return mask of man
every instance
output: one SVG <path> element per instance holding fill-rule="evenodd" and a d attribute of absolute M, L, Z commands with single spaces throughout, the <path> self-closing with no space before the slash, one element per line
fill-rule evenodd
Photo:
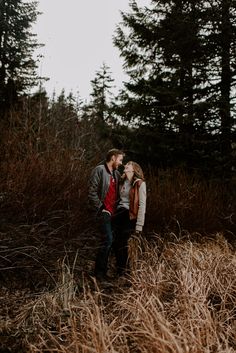
<path fill-rule="evenodd" d="M 108 151 L 105 162 L 95 167 L 92 172 L 90 178 L 89 183 L 88 200 L 93 214 L 93 218 L 96 224 L 99 228 L 100 238 L 100 242 L 95 263 L 95 275 L 98 280 L 102 281 L 107 279 L 106 272 L 107 274 L 108 259 L 112 244 L 113 238 L 111 220 L 116 208 L 119 195 L 119 184 L 120 174 L 117 169 L 122 163 L 124 155 L 123 151 L 117 149 L 113 149 Z"/>

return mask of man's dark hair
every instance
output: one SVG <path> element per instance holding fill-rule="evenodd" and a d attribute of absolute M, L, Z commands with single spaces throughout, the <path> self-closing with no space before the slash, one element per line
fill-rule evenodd
<path fill-rule="evenodd" d="M 106 162 L 110 162 L 110 161 L 112 157 L 113 156 L 117 157 L 119 155 L 123 155 L 124 157 L 125 153 L 121 150 L 117 149 L 112 149 L 108 151 L 106 157 Z"/>

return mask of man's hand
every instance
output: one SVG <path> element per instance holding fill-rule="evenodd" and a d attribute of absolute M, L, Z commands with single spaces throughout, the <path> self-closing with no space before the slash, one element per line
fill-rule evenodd
<path fill-rule="evenodd" d="M 142 232 L 142 231 L 137 230 L 136 229 L 134 234 L 137 236 L 141 236 Z"/>
<path fill-rule="evenodd" d="M 103 209 L 102 212 L 102 213 L 106 213 L 111 216 L 111 212 L 107 210 Z"/>

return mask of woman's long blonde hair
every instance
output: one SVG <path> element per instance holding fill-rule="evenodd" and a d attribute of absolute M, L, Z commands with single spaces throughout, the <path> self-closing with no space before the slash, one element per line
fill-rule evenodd
<path fill-rule="evenodd" d="M 137 163 L 133 161 L 129 161 L 125 164 L 130 164 L 132 165 L 134 170 L 134 174 L 133 178 L 131 182 L 132 184 L 136 179 L 140 179 L 145 180 L 143 171 L 140 165 Z M 121 178 L 121 183 L 125 182 L 126 176 L 124 172 Z"/>

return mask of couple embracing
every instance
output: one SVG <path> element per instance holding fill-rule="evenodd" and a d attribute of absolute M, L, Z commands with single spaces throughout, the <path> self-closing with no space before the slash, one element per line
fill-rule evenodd
<path fill-rule="evenodd" d="M 136 163 L 132 161 L 127 162 L 124 167 L 124 174 L 121 176 L 117 168 L 123 164 L 124 152 L 117 149 L 113 149 L 107 152 L 106 160 L 101 164 L 95 167 L 90 175 L 88 196 L 89 202 L 92 212 L 94 224 L 98 233 L 99 241 L 99 245 L 97 251 L 95 265 L 95 276 L 97 280 L 102 281 L 107 279 L 108 261 L 112 246 L 115 254 L 118 275 L 122 275 L 128 267 L 128 241 L 130 237 L 134 232 L 137 234 L 141 233 L 144 224 L 146 207 L 146 185 L 141 167 Z"/>

